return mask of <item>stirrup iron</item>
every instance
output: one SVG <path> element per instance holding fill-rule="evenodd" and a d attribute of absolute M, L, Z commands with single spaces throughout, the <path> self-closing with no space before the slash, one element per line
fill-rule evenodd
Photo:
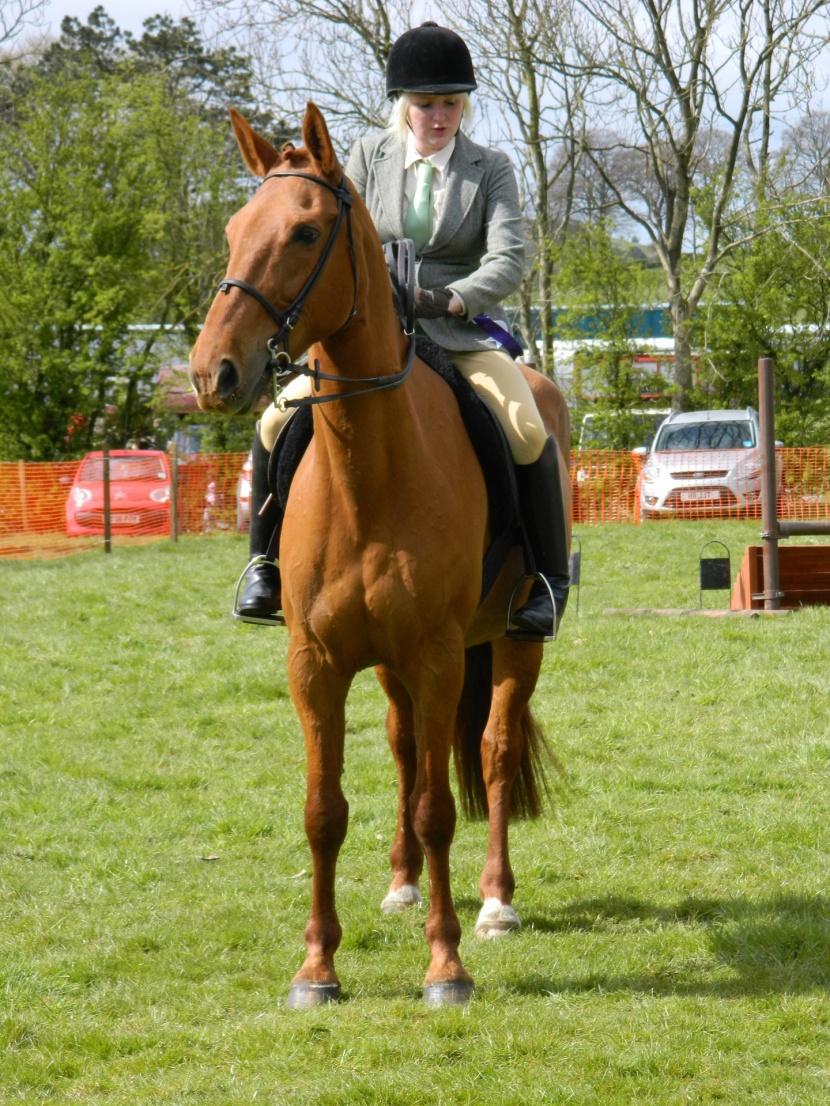
<path fill-rule="evenodd" d="M 558 629 L 554 596 L 549 580 L 540 572 L 525 574 L 519 579 L 514 588 L 509 601 L 505 637 L 510 640 L 527 642 L 544 643 L 556 640 Z M 541 634 L 535 631 L 525 630 L 518 628 L 511 628 L 514 611 L 514 603 L 518 592 L 524 583 L 529 580 L 543 583 L 550 597 L 552 616 L 552 634 Z"/>
<path fill-rule="evenodd" d="M 281 612 L 277 612 L 274 616 L 264 617 L 254 617 L 242 614 L 239 610 L 239 599 L 243 583 L 250 569 L 264 563 L 276 564 L 265 555 L 257 555 L 249 560 L 237 581 L 232 608 L 232 618 L 250 624 L 273 625 L 286 626 L 285 619 Z"/>

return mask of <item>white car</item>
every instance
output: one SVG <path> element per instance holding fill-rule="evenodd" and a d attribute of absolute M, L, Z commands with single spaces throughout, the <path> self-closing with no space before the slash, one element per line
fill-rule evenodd
<path fill-rule="evenodd" d="M 757 515 L 760 511 L 761 477 L 760 433 L 758 414 L 752 407 L 741 410 L 719 410 L 673 413 L 662 422 L 649 449 L 640 448 L 633 452 L 646 457 L 638 482 L 640 515 L 642 519 L 720 514 L 742 514 Z"/>

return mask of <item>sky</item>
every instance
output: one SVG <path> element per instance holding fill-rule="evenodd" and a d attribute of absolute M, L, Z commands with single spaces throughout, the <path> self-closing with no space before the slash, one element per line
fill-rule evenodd
<path fill-rule="evenodd" d="M 74 17 L 84 24 L 90 14 L 99 3 L 120 29 L 141 34 L 143 21 L 154 15 L 167 13 L 177 20 L 189 14 L 187 0 L 49 0 L 46 8 L 44 24 L 51 24 L 51 33 L 55 35 L 59 33 L 61 21 L 66 16 Z"/>

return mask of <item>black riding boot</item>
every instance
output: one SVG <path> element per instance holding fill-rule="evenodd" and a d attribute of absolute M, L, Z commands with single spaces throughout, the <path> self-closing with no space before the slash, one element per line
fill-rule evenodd
<path fill-rule="evenodd" d="M 271 454 L 262 444 L 257 426 L 252 449 L 251 506 L 250 529 L 250 559 L 263 558 L 250 566 L 245 575 L 245 587 L 234 609 L 234 617 L 245 622 L 272 625 L 283 625 L 283 619 L 278 613 L 280 609 L 280 580 L 279 569 L 275 561 L 278 551 L 283 512 L 276 498 L 271 496 L 268 479 L 268 470 Z"/>
<path fill-rule="evenodd" d="M 555 634 L 567 604 L 570 580 L 568 541 L 557 444 L 553 437 L 548 437 L 540 457 L 534 463 L 516 466 L 521 513 L 537 572 L 544 576 L 550 586 L 550 590 L 539 580 L 534 583 L 527 603 L 513 614 L 507 636 L 513 636 L 510 631 L 516 630 L 518 638 L 542 640 Z M 555 611 L 551 607 L 551 592 L 553 596 Z"/>

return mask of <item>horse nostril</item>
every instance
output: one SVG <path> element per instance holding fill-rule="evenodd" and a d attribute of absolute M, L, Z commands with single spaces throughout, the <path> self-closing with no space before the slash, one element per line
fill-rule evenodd
<path fill-rule="evenodd" d="M 228 398 L 236 389 L 239 385 L 241 380 L 239 372 L 233 362 L 227 359 L 222 360 L 217 376 L 216 389 L 219 395 L 223 399 Z"/>

